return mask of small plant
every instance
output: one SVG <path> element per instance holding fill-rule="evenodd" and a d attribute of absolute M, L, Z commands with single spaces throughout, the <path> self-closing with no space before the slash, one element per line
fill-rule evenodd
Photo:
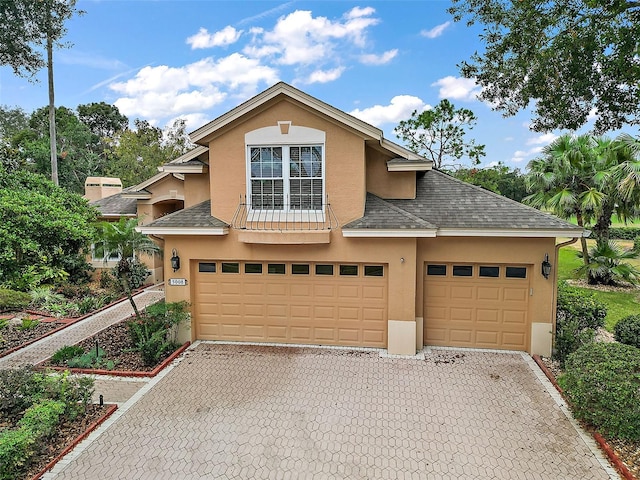
<path fill-rule="evenodd" d="M 1 330 L 7 327 L 9 323 L 9 319 L 4 318 L 0 318 L 0 330 Z"/>
<path fill-rule="evenodd" d="M 9 430 L 0 430 L 0 480 L 13 480 L 20 477 L 29 464 L 29 462 L 36 449 L 35 445 L 37 440 L 37 435 L 33 432 L 24 428 Z"/>
<path fill-rule="evenodd" d="M 21 331 L 27 331 L 36 328 L 40 323 L 41 322 L 37 319 L 32 317 L 27 316 L 22 318 L 21 321 L 20 325 L 17 326 L 17 329 Z"/>
<path fill-rule="evenodd" d="M 616 438 L 635 440 L 640 439 L 640 349 L 619 343 L 596 342 L 583 346 L 567 358 L 564 374 L 560 376 L 559 382 L 571 402 L 576 418 L 588 422 L 600 431 Z"/>
<path fill-rule="evenodd" d="M 113 370 L 117 364 L 116 361 L 105 359 L 106 352 L 101 348 L 99 347 L 96 349 L 93 348 L 86 352 L 81 353 L 81 354 L 66 361 L 67 366 L 71 368 L 90 369 L 100 369 Z"/>
<path fill-rule="evenodd" d="M 18 423 L 18 425 L 34 432 L 38 437 L 48 437 L 54 433 L 65 410 L 65 403 L 57 400 L 43 399 L 26 410 L 22 418 Z"/>
<path fill-rule="evenodd" d="M 66 364 L 67 361 L 72 359 L 72 358 L 80 356 L 85 353 L 83 348 L 79 346 L 64 346 L 58 350 L 52 355 L 51 360 L 52 363 L 58 365 Z"/>
<path fill-rule="evenodd" d="M 618 322 L 614 328 L 614 336 L 617 341 L 621 343 L 634 346 L 640 348 L 640 315 L 632 315 L 623 318 Z"/>
<path fill-rule="evenodd" d="M 26 293 L 12 290 L 0 288 L 0 311 L 17 310 L 21 310 L 28 307 L 31 301 L 31 296 Z"/>

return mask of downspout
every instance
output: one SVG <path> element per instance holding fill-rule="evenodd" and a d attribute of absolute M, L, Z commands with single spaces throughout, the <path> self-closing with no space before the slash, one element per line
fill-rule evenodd
<path fill-rule="evenodd" d="M 551 316 L 553 328 L 552 329 L 553 343 L 555 344 L 556 327 L 557 303 L 557 294 L 558 268 L 557 268 L 559 256 L 559 249 L 565 246 L 571 245 L 578 241 L 579 238 L 587 236 L 591 233 L 586 231 L 587 235 L 583 235 L 580 237 L 575 237 L 569 240 L 556 245 L 555 250 L 554 260 L 556 267 L 554 270 L 553 281 L 556 286 L 553 290 L 552 295 L 552 307 Z M 552 347 L 552 354 L 553 352 L 553 345 Z"/>

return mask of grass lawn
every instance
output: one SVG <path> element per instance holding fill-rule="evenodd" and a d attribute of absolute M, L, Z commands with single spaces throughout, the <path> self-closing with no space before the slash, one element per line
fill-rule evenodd
<path fill-rule="evenodd" d="M 633 292 L 620 292 L 614 291 L 608 292 L 585 288 L 581 289 L 593 293 L 596 299 L 607 305 L 607 316 L 605 320 L 605 326 L 607 330 L 612 331 L 615 325 L 620 319 L 630 315 L 640 313 L 640 307 L 639 300 L 640 290 Z M 559 252 L 558 279 L 563 280 L 577 278 L 574 272 L 581 264 L 582 260 L 576 255 L 577 249 L 571 247 L 561 248 Z M 638 259 L 631 261 L 638 266 Z"/>

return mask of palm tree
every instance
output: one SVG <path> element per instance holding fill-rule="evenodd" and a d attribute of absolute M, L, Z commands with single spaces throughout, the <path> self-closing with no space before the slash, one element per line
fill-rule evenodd
<path fill-rule="evenodd" d="M 528 166 L 529 172 L 525 177 L 525 182 L 528 192 L 534 192 L 522 200 L 536 208 L 549 210 L 561 218 L 568 219 L 575 215 L 577 224 L 582 227 L 593 218 L 595 210 L 601 201 L 603 196 L 602 192 L 597 189 L 594 184 L 595 157 L 594 152 L 595 143 L 592 137 L 588 135 L 577 136 L 563 135 L 543 149 L 543 157 L 532 160 Z M 588 251 L 585 237 L 580 239 L 585 265 L 588 261 Z"/>
<path fill-rule="evenodd" d="M 145 254 L 152 255 L 161 252 L 161 248 L 147 236 L 136 230 L 138 223 L 137 219 L 123 217 L 117 222 L 100 222 L 97 227 L 97 233 L 96 240 L 104 246 L 104 262 L 115 255 L 119 258 L 118 264 L 115 268 L 117 275 L 130 302 L 137 318 L 139 318 L 139 312 L 132 296 L 132 288 L 130 277 L 136 266 L 140 264 L 138 254 Z"/>
<path fill-rule="evenodd" d="M 638 253 L 632 249 L 624 250 L 614 242 L 609 241 L 607 242 L 600 242 L 590 249 L 588 263 L 579 268 L 578 272 L 586 275 L 589 284 L 615 285 L 622 280 L 637 286 L 640 281 L 640 270 L 624 260 L 637 258 Z"/>

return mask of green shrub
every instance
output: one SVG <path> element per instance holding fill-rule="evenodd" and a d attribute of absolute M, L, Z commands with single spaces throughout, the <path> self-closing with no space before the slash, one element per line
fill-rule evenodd
<path fill-rule="evenodd" d="M 558 380 L 569 399 L 576 417 L 592 425 L 601 432 L 617 438 L 636 440 L 640 439 L 640 349 L 625 344 L 596 342 L 583 346 L 568 357 L 565 366 L 565 372 Z"/>
<path fill-rule="evenodd" d="M 621 319 L 614 328 L 614 336 L 617 341 L 622 343 L 640 348 L 640 315 L 631 315 Z"/>
<path fill-rule="evenodd" d="M 166 303 L 162 301 L 147 307 L 141 318 L 129 321 L 127 325 L 130 338 L 137 351 L 141 354 L 144 363 L 148 366 L 152 366 L 158 363 L 161 358 L 178 347 L 177 338 L 177 332 L 179 325 L 189 320 L 189 306 L 187 302 Z"/>
<path fill-rule="evenodd" d="M 558 321 L 556 327 L 556 332 L 554 344 L 553 358 L 559 362 L 561 368 L 564 368 L 565 363 L 568 356 L 582 346 L 594 341 L 595 337 L 595 331 L 590 328 L 581 329 L 577 320 L 573 319 L 569 320 Z"/>
<path fill-rule="evenodd" d="M 51 362 L 56 365 L 60 365 L 64 364 L 69 360 L 75 357 L 77 357 L 83 354 L 84 350 L 82 347 L 73 345 L 75 346 L 64 346 L 58 350 L 53 354 L 51 358 Z"/>
<path fill-rule="evenodd" d="M 28 307 L 31 301 L 31 298 L 29 294 L 12 290 L 0 288 L 0 311 L 15 310 L 22 310 Z"/>
<path fill-rule="evenodd" d="M 14 480 L 20 476 L 25 471 L 29 464 L 30 459 L 35 451 L 35 447 L 37 436 L 33 431 L 23 428 L 19 428 L 12 430 L 0 430 L 0 480 Z"/>
<path fill-rule="evenodd" d="M 578 324 L 578 329 L 582 330 L 586 328 L 596 329 L 603 326 L 607 312 L 607 308 L 605 304 L 597 300 L 593 294 L 577 288 L 570 286 L 564 281 L 558 283 L 557 314 L 557 321 L 559 322 L 575 320 Z"/>
<path fill-rule="evenodd" d="M 633 241 L 633 250 L 637 252 L 640 252 L 640 236 L 636 236 Z"/>
<path fill-rule="evenodd" d="M 609 230 L 609 237 L 612 239 L 633 240 L 640 235 L 640 228 L 634 227 L 611 227 Z"/>
<path fill-rule="evenodd" d="M 6 327 L 7 327 L 9 323 L 9 319 L 5 318 L 1 318 L 0 321 L 0 330 L 1 330 Z"/>
<path fill-rule="evenodd" d="M 112 273 L 114 277 L 118 278 L 118 269 L 124 268 L 126 271 L 126 276 L 131 289 L 137 289 L 144 285 L 145 280 L 151 273 L 151 271 L 147 269 L 146 265 L 136 260 L 127 259 L 119 261 L 119 266 L 112 268 Z M 124 267 L 121 265 L 124 263 Z"/>
<path fill-rule="evenodd" d="M 0 370 L 0 416 L 14 416 L 24 411 L 36 402 L 41 396 L 41 389 L 33 377 L 37 374 L 32 367 L 26 366 L 16 369 L 12 369 Z"/>
<path fill-rule="evenodd" d="M 22 418 L 18 423 L 19 426 L 27 429 L 35 433 L 37 437 L 50 437 L 55 431 L 60 422 L 60 418 L 65 410 L 65 403 L 55 400 L 42 400 L 26 410 Z"/>

